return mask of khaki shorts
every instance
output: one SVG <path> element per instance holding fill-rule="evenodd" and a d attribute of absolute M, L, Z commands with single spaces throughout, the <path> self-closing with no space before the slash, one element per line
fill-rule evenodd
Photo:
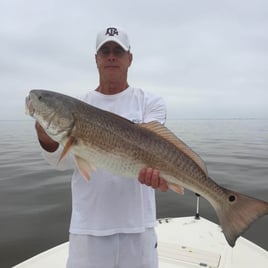
<path fill-rule="evenodd" d="M 121 233 L 108 236 L 100 236 L 82 235 L 70 234 L 69 255 L 67 264 L 67 268 L 158 268 L 157 239 L 154 228 L 148 228 L 145 232 L 141 233 L 127 234 Z"/>

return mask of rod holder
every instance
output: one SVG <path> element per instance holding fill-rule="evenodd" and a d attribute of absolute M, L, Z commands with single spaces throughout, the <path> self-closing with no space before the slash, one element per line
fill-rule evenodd
<path fill-rule="evenodd" d="M 200 218 L 199 209 L 200 205 L 199 207 L 200 203 L 200 195 L 197 193 L 195 193 L 195 194 L 197 198 L 196 206 L 196 210 L 195 219 L 199 220 Z"/>

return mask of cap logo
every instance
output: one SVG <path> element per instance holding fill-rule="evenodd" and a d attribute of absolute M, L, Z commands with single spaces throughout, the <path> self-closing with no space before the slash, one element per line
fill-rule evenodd
<path fill-rule="evenodd" d="M 111 27 L 109 28 L 107 28 L 105 35 L 114 36 L 114 35 L 118 35 L 119 34 L 117 28 Z"/>

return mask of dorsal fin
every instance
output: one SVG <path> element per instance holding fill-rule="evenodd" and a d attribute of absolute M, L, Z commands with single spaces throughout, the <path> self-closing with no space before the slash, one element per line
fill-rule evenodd
<path fill-rule="evenodd" d="M 160 123 L 156 121 L 151 121 L 153 122 L 139 124 L 140 127 L 147 129 L 164 138 L 170 142 L 174 145 L 181 151 L 195 162 L 202 170 L 207 176 L 208 174 L 207 169 L 205 164 L 198 154 L 197 154 L 181 140 L 166 127 L 164 126 Z"/>

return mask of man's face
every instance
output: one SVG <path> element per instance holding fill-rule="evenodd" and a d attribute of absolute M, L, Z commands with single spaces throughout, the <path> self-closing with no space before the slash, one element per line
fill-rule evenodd
<path fill-rule="evenodd" d="M 98 68 L 100 76 L 105 79 L 116 79 L 119 77 L 123 77 L 127 78 L 127 73 L 128 69 L 131 64 L 132 60 L 132 54 L 129 52 L 124 50 L 121 46 L 114 42 L 107 42 L 99 49 L 95 57 L 96 59 L 97 68 Z"/>

